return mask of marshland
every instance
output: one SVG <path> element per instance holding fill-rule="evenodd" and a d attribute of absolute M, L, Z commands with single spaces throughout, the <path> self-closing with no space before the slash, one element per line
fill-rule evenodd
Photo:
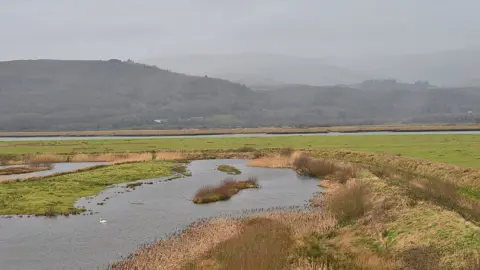
<path fill-rule="evenodd" d="M 17 166 L 34 162 L 38 164 L 101 162 L 103 164 L 73 171 L 0 183 L 0 227 L 0 260 L 13 268 L 59 269 L 63 265 L 84 269 L 108 268 L 115 269 L 416 269 L 434 268 L 473 269 L 479 265 L 480 239 L 480 162 L 480 139 L 476 134 L 412 135 L 336 137 L 305 136 L 238 138 L 180 138 L 93 141 L 32 141 L 0 142 L 2 163 Z M 226 179 L 226 173 L 218 169 L 222 165 L 241 172 L 232 179 Z M 194 203 L 197 198 L 207 198 L 208 203 Z M 249 178 L 249 185 L 236 186 Z M 108 220 L 106 224 L 98 223 L 101 218 Z M 41 248 L 49 242 L 49 249 Z M 32 258 L 43 258 L 42 263 Z"/>

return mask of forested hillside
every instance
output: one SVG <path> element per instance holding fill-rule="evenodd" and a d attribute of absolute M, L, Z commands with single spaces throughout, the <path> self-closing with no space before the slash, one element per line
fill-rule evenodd
<path fill-rule="evenodd" d="M 37 60 L 0 62 L 0 129 L 8 131 L 121 129 L 140 128 L 175 128 L 283 126 L 367 124 L 424 122 L 447 123 L 479 121 L 480 105 L 480 88 L 431 88 L 426 84 L 418 84 L 412 88 L 405 84 L 396 84 L 392 87 L 380 84 L 373 88 L 366 87 L 285 85 L 275 87 L 265 86 L 271 91 L 254 91 L 240 84 L 213 78 L 189 76 L 162 70 L 157 67 L 117 60 L 103 61 L 73 61 Z"/>

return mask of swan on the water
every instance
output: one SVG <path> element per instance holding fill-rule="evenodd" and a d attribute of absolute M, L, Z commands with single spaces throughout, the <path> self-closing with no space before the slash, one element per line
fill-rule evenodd
<path fill-rule="evenodd" d="M 100 223 L 104 224 L 108 222 L 107 221 L 106 219 L 100 219 Z"/>

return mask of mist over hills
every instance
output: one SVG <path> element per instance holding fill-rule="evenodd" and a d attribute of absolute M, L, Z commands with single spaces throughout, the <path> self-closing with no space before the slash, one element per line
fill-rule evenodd
<path fill-rule="evenodd" d="M 155 58 L 142 60 L 140 61 L 149 64 L 183 73 L 202 76 L 205 75 L 221 78 L 249 85 L 254 85 L 265 84 L 269 85 L 290 84 L 325 85 L 344 84 L 349 84 L 358 82 L 369 77 L 361 72 L 353 72 L 346 68 L 342 68 L 326 63 L 322 59 L 297 57 L 287 55 L 264 53 L 240 53 L 238 54 L 203 54 L 174 57 Z"/>
<path fill-rule="evenodd" d="M 361 58 L 331 59 L 308 58 L 277 54 L 261 53 L 217 54 L 205 54 L 145 59 L 141 61 L 153 65 L 183 73 L 195 75 L 217 77 L 245 84 L 249 86 L 262 85 L 301 84 L 321 86 L 323 85 L 352 84 L 368 79 L 396 79 L 407 82 L 426 81 L 438 86 L 453 87 L 480 86 L 480 48 L 466 49 L 413 54 L 386 56 L 375 55 Z"/>
<path fill-rule="evenodd" d="M 244 85 L 221 79 L 185 75 L 130 61 L 124 62 L 119 60 L 93 61 L 28 60 L 20 61 L 0 62 L 0 129 L 9 131 L 122 129 L 139 128 L 188 128 L 233 127 L 376 124 L 389 123 L 438 123 L 479 122 L 480 102 L 480 88 L 433 88 L 426 83 L 406 84 L 390 80 L 368 81 L 350 86 L 311 86 L 299 84 L 264 85 L 266 91 L 254 91 Z"/>
<path fill-rule="evenodd" d="M 466 49 L 452 50 L 427 53 L 422 53 L 380 57 L 373 57 L 356 61 L 349 61 L 343 64 L 337 63 L 341 66 L 347 67 L 353 70 L 359 70 L 366 73 L 375 74 L 379 77 L 386 78 L 393 78 L 404 81 L 411 82 L 419 80 L 425 80 L 439 86 L 449 87 L 472 86 L 480 86 L 480 48 L 470 48 Z"/>

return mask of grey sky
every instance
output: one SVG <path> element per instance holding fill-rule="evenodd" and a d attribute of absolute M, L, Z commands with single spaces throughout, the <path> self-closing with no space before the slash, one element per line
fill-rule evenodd
<path fill-rule="evenodd" d="M 257 51 L 319 57 L 360 55 L 376 53 L 389 54 L 423 52 L 474 46 L 480 45 L 479 17 L 480 1 L 475 0 L 251 0 L 104 0 L 0 0 L 0 60 L 45 58 L 66 59 L 92 59 L 127 58 L 138 59 L 176 54 L 242 52 Z"/>

